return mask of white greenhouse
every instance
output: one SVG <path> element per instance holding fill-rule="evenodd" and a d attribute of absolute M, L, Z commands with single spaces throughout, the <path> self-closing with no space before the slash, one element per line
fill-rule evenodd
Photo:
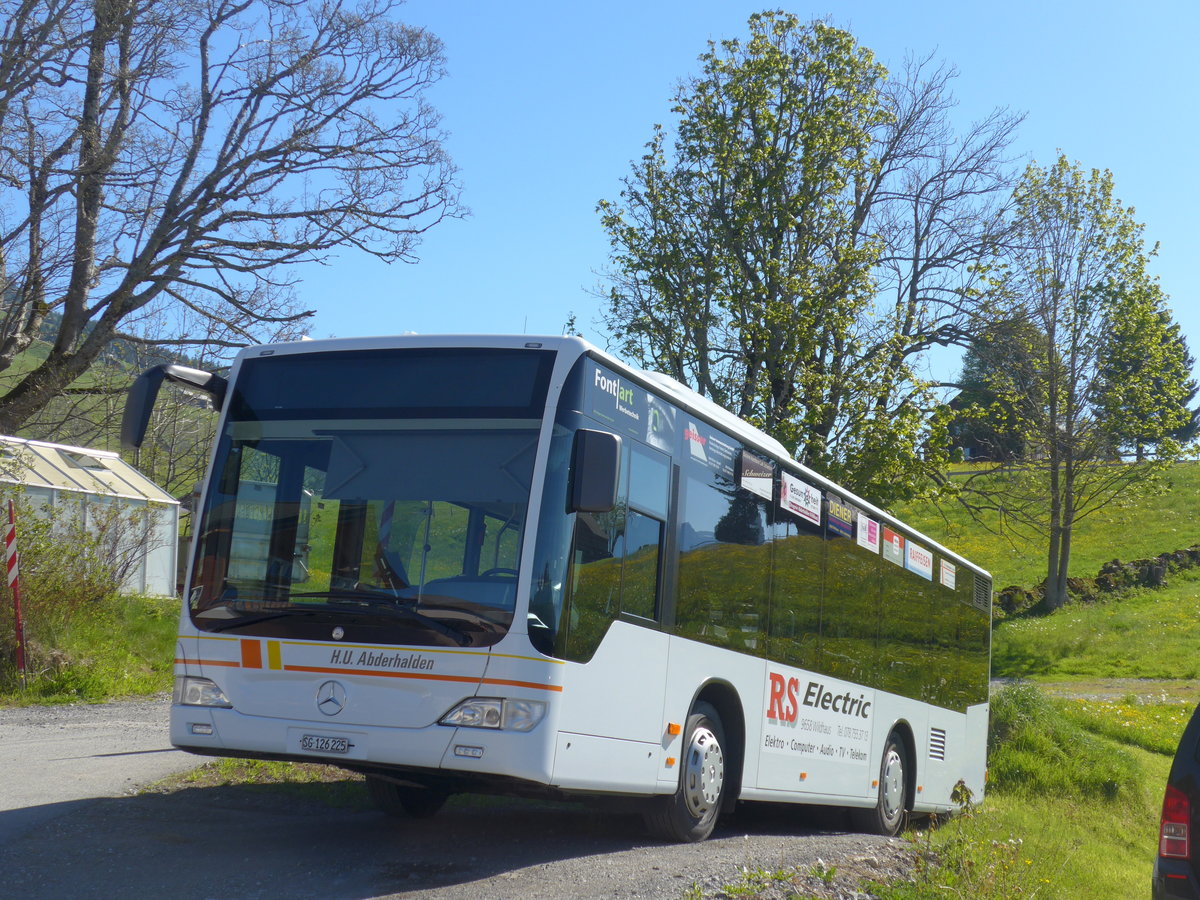
<path fill-rule="evenodd" d="M 168 597 L 176 593 L 176 582 L 180 503 L 114 453 L 0 435 L 0 484 L 19 485 L 19 491 L 33 508 L 75 506 L 85 525 L 93 529 L 113 509 L 132 514 L 139 532 L 123 542 L 136 545 L 122 586 L 127 592 Z M 0 520 L 7 525 L 7 504 L 2 505 Z M 20 548 L 20 525 L 18 521 L 17 540 Z M 8 493 L 0 486 L 0 495 Z"/>

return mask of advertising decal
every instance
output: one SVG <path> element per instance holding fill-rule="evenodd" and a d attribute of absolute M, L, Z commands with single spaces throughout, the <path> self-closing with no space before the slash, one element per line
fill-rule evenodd
<path fill-rule="evenodd" d="M 859 512 L 857 516 L 857 544 L 875 553 L 879 553 L 880 531 L 879 523 Z"/>
<path fill-rule="evenodd" d="M 595 419 L 610 426 L 614 431 L 634 437 L 668 453 L 673 452 L 675 444 L 675 409 L 668 404 L 651 395 L 641 387 L 620 377 L 606 368 L 593 364 L 591 377 L 587 385 L 587 398 L 585 411 Z"/>
<path fill-rule="evenodd" d="M 734 481 L 737 456 L 734 446 L 728 443 L 723 434 L 705 425 L 688 419 L 684 428 L 684 443 L 688 454 L 694 462 L 701 464 L 721 475 L 730 482 Z"/>
<path fill-rule="evenodd" d="M 883 531 L 883 557 L 896 565 L 904 566 L 904 540 L 903 536 L 884 526 Z"/>
<path fill-rule="evenodd" d="M 820 526 L 821 522 L 821 504 L 822 494 L 818 489 L 785 472 L 781 476 L 781 494 L 780 503 L 783 508 L 810 522 L 815 525 Z"/>
<path fill-rule="evenodd" d="M 802 677 L 768 669 L 767 676 L 763 750 L 767 753 L 792 757 L 797 760 L 824 760 L 844 765 L 868 766 L 875 691 L 831 679 L 806 675 Z"/>
<path fill-rule="evenodd" d="M 674 453 L 675 445 L 675 408 L 654 396 L 647 394 L 647 422 L 646 443 L 668 454 Z"/>
<path fill-rule="evenodd" d="M 767 500 L 773 500 L 773 466 L 743 449 L 739 456 L 739 483 L 741 487 Z"/>
<path fill-rule="evenodd" d="M 847 538 L 853 537 L 853 525 L 855 510 L 836 496 L 829 494 L 827 498 L 827 522 L 830 530 Z"/>
<path fill-rule="evenodd" d="M 685 442 L 692 458 L 697 461 L 707 465 L 708 459 L 706 448 L 709 439 L 702 434 L 699 427 L 696 423 L 689 421 L 684 431 Z"/>
<path fill-rule="evenodd" d="M 956 584 L 956 567 L 951 563 L 943 559 L 940 564 L 941 583 L 951 590 L 955 590 Z"/>
<path fill-rule="evenodd" d="M 590 411 L 593 416 L 612 425 L 616 430 L 643 437 L 646 419 L 646 392 L 600 366 L 594 366 L 590 395 Z"/>
<path fill-rule="evenodd" d="M 930 550 L 910 540 L 907 545 L 907 559 L 906 568 L 928 580 L 933 580 L 933 555 Z"/>

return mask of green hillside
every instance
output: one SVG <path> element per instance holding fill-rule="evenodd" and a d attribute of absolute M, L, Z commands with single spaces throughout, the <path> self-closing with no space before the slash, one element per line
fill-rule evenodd
<path fill-rule="evenodd" d="M 1112 504 L 1080 522 L 1073 531 L 1070 576 L 1094 577 L 1102 564 L 1116 558 L 1125 561 L 1158 555 L 1200 543 L 1200 463 L 1182 463 L 1172 468 L 1163 478 L 1159 493 L 1116 499 Z M 1047 539 L 1038 535 L 1003 533 L 995 516 L 976 522 L 961 508 L 949 502 L 939 509 L 921 503 L 896 509 L 901 519 L 993 573 L 995 588 L 1014 584 L 1030 587 L 1046 578 Z"/>
<path fill-rule="evenodd" d="M 921 883 L 886 897 L 907 899 L 948 895 L 1000 898 L 1148 897 L 1162 793 L 1174 748 L 1200 693 L 1200 570 L 1171 572 L 1163 588 L 1132 590 L 1095 603 L 1073 603 L 1052 615 L 1020 617 L 996 622 L 993 634 L 993 677 L 1040 682 L 1041 687 L 1019 684 L 993 691 L 989 796 L 982 809 L 925 838 L 939 853 L 939 862 Z M 1075 527 L 1070 575 L 1093 577 L 1104 562 L 1152 557 L 1200 543 L 1200 463 L 1172 467 L 1156 494 L 1121 498 Z M 996 587 L 1015 584 L 1031 588 L 1045 577 L 1046 541 L 1038 536 L 998 536 L 997 520 L 975 522 L 960 509 L 915 507 L 897 511 L 906 521 L 993 572 Z"/>

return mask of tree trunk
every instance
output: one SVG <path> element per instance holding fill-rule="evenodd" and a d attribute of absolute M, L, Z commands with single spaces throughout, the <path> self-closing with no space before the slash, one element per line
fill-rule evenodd
<path fill-rule="evenodd" d="M 1045 583 L 1045 593 L 1044 606 L 1047 611 L 1053 611 L 1058 609 L 1064 604 L 1066 599 L 1060 572 L 1061 560 L 1061 552 L 1064 540 L 1064 534 L 1061 526 L 1055 522 L 1050 526 L 1050 534 L 1047 577 Z"/>
<path fill-rule="evenodd" d="M 1069 526 L 1064 515 L 1064 501 L 1063 479 L 1058 445 L 1052 442 L 1049 469 L 1051 502 L 1050 507 L 1048 564 L 1044 605 L 1047 611 L 1058 610 L 1066 602 L 1065 583 L 1066 571 L 1063 565 L 1063 548 L 1066 543 L 1069 547 Z"/>
<path fill-rule="evenodd" d="M 1058 600 L 1058 608 L 1065 604 L 1069 598 L 1068 583 L 1069 564 L 1071 549 L 1072 526 L 1069 517 L 1062 528 L 1060 542 L 1060 549 L 1057 578 L 1058 582 L 1056 586 L 1055 595 Z"/>

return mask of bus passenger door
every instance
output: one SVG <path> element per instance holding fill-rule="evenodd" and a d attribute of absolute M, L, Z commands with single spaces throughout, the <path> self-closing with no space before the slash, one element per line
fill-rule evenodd
<path fill-rule="evenodd" d="M 570 661 L 564 674 L 564 697 L 554 781 L 564 788 L 601 775 L 630 789 L 643 789 L 655 782 L 663 732 L 662 693 L 667 671 L 667 635 L 660 629 L 671 463 L 666 455 L 627 439 L 623 447 L 618 505 L 610 513 L 578 513 L 568 576 L 569 583 L 567 657 Z"/>

